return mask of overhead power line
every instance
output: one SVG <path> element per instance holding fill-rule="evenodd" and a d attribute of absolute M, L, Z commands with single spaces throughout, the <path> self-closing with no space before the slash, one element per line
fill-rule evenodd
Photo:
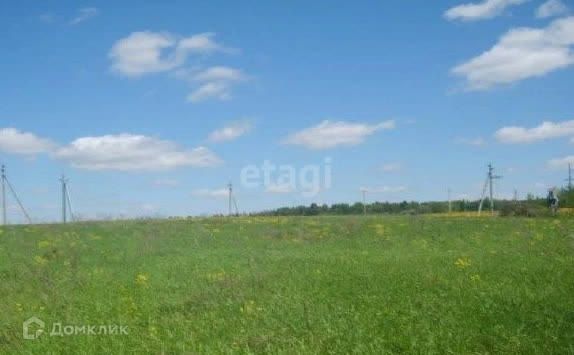
<path fill-rule="evenodd" d="M 500 179 L 503 177 L 494 174 L 494 169 L 491 163 L 488 166 L 488 171 L 487 175 L 483 189 L 481 199 L 479 206 L 479 211 L 478 209 L 479 215 L 482 211 L 483 205 L 486 195 L 487 187 L 489 190 L 489 199 L 491 214 L 494 215 L 494 180 Z"/>
<path fill-rule="evenodd" d="M 6 186 L 8 189 L 17 203 L 20 209 L 28 222 L 28 223 L 32 224 L 32 220 L 23 205 L 20 199 L 12 185 L 7 177 L 6 172 L 5 166 L 3 164 L 1 168 L 2 202 L 2 215 L 3 219 L 2 220 L 4 226 L 8 223 L 7 218 L 6 195 Z"/>

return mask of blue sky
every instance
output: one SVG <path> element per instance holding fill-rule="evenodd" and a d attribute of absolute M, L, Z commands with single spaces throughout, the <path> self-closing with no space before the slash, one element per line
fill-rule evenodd
<path fill-rule="evenodd" d="M 547 186 L 561 185 L 567 174 L 567 162 L 574 162 L 574 125 L 572 91 L 574 80 L 574 4 L 566 1 L 480 0 L 466 5 L 461 1 L 313 1 L 265 2 L 261 1 L 91 2 L 30 1 L 4 2 L 0 11 L 0 33 L 4 42 L 0 64 L 0 159 L 8 166 L 8 176 L 33 218 L 40 220 L 59 219 L 59 174 L 68 175 L 75 213 L 88 217 L 108 215 L 195 215 L 227 211 L 222 189 L 232 180 L 240 210 L 251 211 L 296 204 L 350 202 L 360 200 L 360 188 L 369 188 L 368 200 L 417 200 L 446 199 L 448 187 L 455 197 L 478 198 L 489 161 L 505 176 L 496 186 L 499 196 L 511 196 L 515 188 L 523 196 L 528 192 L 544 194 Z M 246 188 L 241 182 L 241 169 L 268 161 L 277 165 L 291 165 L 298 173 L 308 164 L 324 169 L 325 158 L 331 158 L 332 185 L 314 196 L 303 196 L 299 186 Z M 10 200 L 10 220 L 22 219 Z"/>

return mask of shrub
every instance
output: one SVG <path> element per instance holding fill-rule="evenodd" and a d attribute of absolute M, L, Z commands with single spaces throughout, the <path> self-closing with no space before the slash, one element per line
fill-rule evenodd
<path fill-rule="evenodd" d="M 523 203 L 511 203 L 503 205 L 500 210 L 500 216 L 507 217 L 517 216 L 526 217 L 541 217 L 550 216 L 551 214 L 550 210 L 546 207 L 536 204 L 530 204 L 521 202 Z"/>

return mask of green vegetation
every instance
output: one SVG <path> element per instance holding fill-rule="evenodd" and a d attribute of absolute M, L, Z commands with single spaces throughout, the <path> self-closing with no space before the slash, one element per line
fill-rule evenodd
<path fill-rule="evenodd" d="M 574 352 L 574 218 L 472 218 L 433 216 L 360 216 L 324 217 L 250 217 L 131 222 L 84 223 L 64 226 L 17 226 L 0 229 L 0 353 L 231 353 L 449 353 L 464 354 L 476 353 L 565 354 Z M 55 322 L 65 326 L 127 325 L 129 334 L 49 336 Z M 21 322 L 35 315 L 46 322 L 45 332 L 37 340 L 23 340 Z"/>
<path fill-rule="evenodd" d="M 574 189 L 570 189 L 565 188 L 561 189 L 558 195 L 560 199 L 560 206 L 564 207 L 573 208 L 574 208 Z"/>
<path fill-rule="evenodd" d="M 363 214 L 364 210 L 363 203 L 358 202 L 353 204 L 343 203 L 338 203 L 330 205 L 318 205 L 314 202 L 308 206 L 285 207 L 254 214 L 262 216 L 292 216 L 343 215 L 358 215 Z M 420 214 L 443 213 L 449 212 L 449 205 L 447 201 L 431 201 L 427 202 L 407 201 L 401 202 L 376 202 L 365 205 L 369 214 Z M 526 209 L 542 212 L 542 210 L 548 210 L 548 206 L 546 198 L 538 198 L 531 196 L 528 200 L 519 201 L 507 200 L 495 200 L 495 211 L 502 211 L 515 208 L 517 202 Z M 456 200 L 451 203 L 452 212 L 474 212 L 478 211 L 480 201 L 460 200 Z M 485 211 L 490 209 L 489 201 L 486 198 L 484 206 Z M 568 207 L 574 203 L 574 199 L 571 199 L 568 205 L 561 203 L 561 206 Z M 545 213 L 537 213 L 536 216 L 542 215 Z"/>

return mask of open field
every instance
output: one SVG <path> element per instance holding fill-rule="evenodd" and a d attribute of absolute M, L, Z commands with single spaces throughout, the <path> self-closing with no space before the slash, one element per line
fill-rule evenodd
<path fill-rule="evenodd" d="M 322 217 L 206 219 L 163 221 L 85 223 L 65 226 L 20 226 L 0 228 L 0 353 L 92 353 L 145 352 L 206 353 L 251 352 L 295 353 L 308 352 L 335 353 L 538 353 L 574 354 L 574 219 L 564 217 L 553 219 L 475 218 L 456 217 L 444 218 L 407 216 L 403 217 Z M 55 323 L 65 326 L 126 325 L 129 334 L 81 334 L 49 336 Z M 35 315 L 46 323 L 44 332 L 37 340 L 23 340 L 21 322 Z"/>

